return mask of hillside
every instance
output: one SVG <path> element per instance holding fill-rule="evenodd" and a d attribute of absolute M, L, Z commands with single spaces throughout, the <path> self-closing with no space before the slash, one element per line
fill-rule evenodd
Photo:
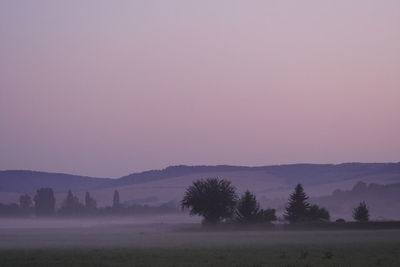
<path fill-rule="evenodd" d="M 193 174 L 209 173 L 244 172 L 252 171 L 257 172 L 261 171 L 273 176 L 280 177 L 286 184 L 295 184 L 300 182 L 304 184 L 322 184 L 339 181 L 351 180 L 373 175 L 386 174 L 392 174 L 400 180 L 400 163 L 345 163 L 341 164 L 300 164 L 278 165 L 254 167 L 221 165 L 215 166 L 187 166 L 183 165 L 177 166 L 172 166 L 162 170 L 155 170 L 131 174 L 109 182 L 108 181 L 107 185 L 119 186 L 152 181 Z"/>
<path fill-rule="evenodd" d="M 387 184 L 400 182 L 400 163 L 346 163 L 337 165 L 329 164 L 299 164 L 256 167 L 234 166 L 177 166 L 169 167 L 163 170 L 155 170 L 132 174 L 116 179 L 93 178 L 63 174 L 23 171 L 0 171 L 0 202 L 7 203 L 16 202 L 20 193 L 34 193 L 37 188 L 46 186 L 54 188 L 58 205 L 62 202 L 67 190 L 72 189 L 82 201 L 85 191 L 90 191 L 100 205 L 110 205 L 114 190 L 119 190 L 122 200 L 130 203 L 157 204 L 172 201 L 176 202 L 180 200 L 187 186 L 197 179 L 216 176 L 231 180 L 240 193 L 247 189 L 257 194 L 263 205 L 273 206 L 277 203 L 283 203 L 296 183 L 303 183 L 307 192 L 314 197 L 329 196 L 335 189 L 350 190 L 359 181 L 370 183 Z"/>
<path fill-rule="evenodd" d="M 38 188 L 45 187 L 51 187 L 57 192 L 63 192 L 69 189 L 74 191 L 89 190 L 97 188 L 106 183 L 109 179 L 96 178 L 66 174 L 31 171 L 8 170 L 6 171 L 0 171 L 0 192 L 32 193 L 36 191 Z"/>

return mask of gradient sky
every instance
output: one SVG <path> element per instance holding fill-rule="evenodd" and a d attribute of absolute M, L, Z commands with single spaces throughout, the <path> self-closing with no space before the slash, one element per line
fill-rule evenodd
<path fill-rule="evenodd" d="M 261 165 L 305 162 L 320 163 L 400 161 L 400 1 L 396 0 L 228 1 L 154 1 L 150 0 L 136 1 L 32 1 L 0 0 L 0 169 L 27 169 L 62 172 L 105 177 L 117 177 L 131 172 L 182 164 L 218 164 Z"/>

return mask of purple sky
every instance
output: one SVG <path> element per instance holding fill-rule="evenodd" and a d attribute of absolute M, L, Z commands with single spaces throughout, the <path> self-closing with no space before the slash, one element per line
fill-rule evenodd
<path fill-rule="evenodd" d="M 400 161 L 400 0 L 281 1 L 163 1 L 53 1 L 28 1 L 2 0 L 0 7 L 0 169 L 28 169 L 63 172 L 113 178 L 132 172 L 178 164 L 222 164 L 259 165 L 306 162 L 320 163 Z"/>

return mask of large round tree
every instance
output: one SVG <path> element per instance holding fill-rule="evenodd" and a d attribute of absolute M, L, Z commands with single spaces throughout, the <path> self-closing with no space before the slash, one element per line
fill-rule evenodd
<path fill-rule="evenodd" d="M 223 179 L 215 178 L 209 178 L 205 180 L 198 180 L 188 187 L 181 202 L 182 208 L 190 208 L 190 215 L 199 215 L 204 218 L 203 223 L 210 224 L 215 224 L 224 219 L 229 218 L 233 215 L 237 199 L 236 188 L 232 186 L 231 182 Z"/>

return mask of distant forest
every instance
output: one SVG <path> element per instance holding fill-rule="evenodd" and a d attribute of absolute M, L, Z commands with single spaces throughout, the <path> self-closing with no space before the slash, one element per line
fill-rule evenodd
<path fill-rule="evenodd" d="M 166 213 L 174 213 L 181 212 L 177 205 L 171 202 L 162 204 L 158 206 L 153 206 L 134 204 L 129 204 L 131 205 L 121 203 L 119 192 L 114 190 L 112 206 L 98 207 L 96 199 L 91 196 L 89 192 L 86 192 L 85 199 L 83 203 L 69 190 L 66 197 L 58 210 L 56 207 L 56 201 L 53 189 L 51 188 L 39 188 L 33 198 L 28 194 L 22 194 L 19 198 L 19 203 L 7 204 L 0 203 L 0 216 L 7 217 L 30 217 L 35 216 L 39 217 L 68 216 L 78 217 L 85 216 L 123 215 Z"/>

